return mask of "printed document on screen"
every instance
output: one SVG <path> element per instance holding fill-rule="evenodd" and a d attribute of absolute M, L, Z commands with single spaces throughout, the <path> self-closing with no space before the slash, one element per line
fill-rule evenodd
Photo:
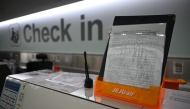
<path fill-rule="evenodd" d="M 163 59 L 164 55 L 165 39 L 166 39 L 165 32 L 166 24 L 164 23 L 159 23 L 155 24 L 148 24 L 117 26 L 113 26 L 112 28 L 107 55 L 105 70 L 104 75 L 105 81 L 121 84 L 127 85 L 144 88 L 148 88 L 152 85 L 156 86 L 160 86 L 162 70 Z"/>

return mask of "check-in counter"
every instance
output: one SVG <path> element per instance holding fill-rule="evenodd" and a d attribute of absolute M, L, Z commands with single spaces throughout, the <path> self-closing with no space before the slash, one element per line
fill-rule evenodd
<path fill-rule="evenodd" d="M 125 109 L 148 109 L 148 108 L 138 105 L 118 100 L 94 94 L 93 88 L 89 89 L 84 88 L 84 83 L 85 75 L 77 73 L 60 72 L 56 72 L 45 70 L 41 71 L 30 72 L 21 74 L 10 75 L 6 78 L 3 90 L 1 96 L 0 109 L 112 109 L 116 108 Z M 177 91 L 179 90 L 162 89 L 166 91 L 162 105 L 161 109 L 177 109 L 181 107 L 180 109 L 188 109 L 188 106 L 190 106 L 189 100 L 190 94 L 189 92 Z M 97 75 L 90 75 L 90 77 L 94 79 Z M 175 95 L 178 94 L 178 96 Z"/>

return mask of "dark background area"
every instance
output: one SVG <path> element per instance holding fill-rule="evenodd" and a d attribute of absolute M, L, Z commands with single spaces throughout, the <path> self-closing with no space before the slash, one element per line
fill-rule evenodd
<path fill-rule="evenodd" d="M 72 3 L 79 1 L 82 1 L 80 0 L 0 0 L 0 22 L 14 18 L 20 17 L 26 15 L 41 11 L 53 8 L 60 6 L 66 5 Z"/>

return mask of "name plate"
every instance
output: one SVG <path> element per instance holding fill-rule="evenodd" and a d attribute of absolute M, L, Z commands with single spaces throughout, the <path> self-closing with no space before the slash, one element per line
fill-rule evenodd
<path fill-rule="evenodd" d="M 109 82 L 105 82 L 105 80 L 102 84 L 102 88 L 101 92 L 105 94 L 106 94 L 120 98 L 124 99 L 122 100 L 127 100 L 127 101 L 129 100 L 135 102 L 139 102 L 144 104 L 151 105 L 155 106 L 158 105 L 160 92 L 160 87 L 158 86 L 150 86 L 150 88 L 148 89 L 142 88 L 131 86 L 119 84 Z"/>

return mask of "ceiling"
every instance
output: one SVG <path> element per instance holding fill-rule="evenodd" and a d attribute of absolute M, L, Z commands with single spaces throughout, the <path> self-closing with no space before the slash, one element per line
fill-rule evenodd
<path fill-rule="evenodd" d="M 49 9 L 60 6 L 72 3 L 79 1 L 82 1 L 80 0 L 0 0 L 0 22 L 3 21 L 18 17 L 41 11 L 48 9 Z"/>

